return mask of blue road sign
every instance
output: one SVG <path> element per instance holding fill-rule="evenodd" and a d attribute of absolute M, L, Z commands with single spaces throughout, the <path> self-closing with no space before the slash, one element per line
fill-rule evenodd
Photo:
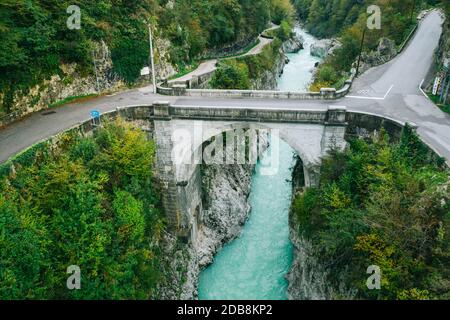
<path fill-rule="evenodd" d="M 90 114 L 93 119 L 96 119 L 100 117 L 100 112 L 96 110 L 92 110 L 91 112 L 90 110 Z"/>

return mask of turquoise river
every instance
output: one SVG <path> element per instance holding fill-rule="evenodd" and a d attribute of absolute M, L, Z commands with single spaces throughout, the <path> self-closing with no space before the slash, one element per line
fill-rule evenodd
<path fill-rule="evenodd" d="M 227 300 L 241 299 L 268 300 L 282 300 L 287 298 L 287 288 L 288 284 L 285 277 L 290 268 L 292 261 L 292 245 L 289 239 L 288 217 L 292 193 L 292 169 L 294 165 L 294 151 L 286 142 L 280 141 L 278 154 L 272 154 L 272 146 L 263 154 L 261 161 L 257 165 L 252 180 L 252 187 L 249 199 L 252 209 L 249 217 L 240 236 L 222 248 L 215 257 L 213 263 L 201 272 L 198 291 L 200 300 L 222 299 Z M 278 90 L 305 91 L 311 80 L 314 64 L 320 60 L 310 55 L 309 47 L 315 39 L 299 27 L 294 30 L 303 37 L 305 49 L 296 54 L 287 54 L 290 60 L 278 82 Z M 277 174 L 269 175 L 264 175 L 261 169 L 263 164 L 274 160 L 275 156 L 279 157 Z"/>

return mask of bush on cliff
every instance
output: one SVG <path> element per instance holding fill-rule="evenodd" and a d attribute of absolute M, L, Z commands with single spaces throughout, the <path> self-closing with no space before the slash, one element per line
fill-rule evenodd
<path fill-rule="evenodd" d="M 215 73 L 210 83 L 211 87 L 218 89 L 240 89 L 242 90 L 250 88 L 250 84 L 248 67 L 245 63 L 234 61 L 236 60 L 229 60 L 231 61 L 226 61 L 221 64 Z"/>
<path fill-rule="evenodd" d="M 263 73 L 267 71 L 274 72 L 274 66 L 279 59 L 282 59 L 280 50 L 282 43 L 280 39 L 276 38 L 271 43 L 263 48 L 261 53 L 222 61 L 214 75 L 210 85 L 214 88 L 223 89 L 252 89 L 251 86 L 252 82 L 262 78 Z"/>

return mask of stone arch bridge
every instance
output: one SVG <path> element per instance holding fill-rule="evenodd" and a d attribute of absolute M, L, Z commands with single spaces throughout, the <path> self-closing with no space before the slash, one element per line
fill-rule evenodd
<path fill-rule="evenodd" d="M 346 135 L 366 136 L 383 128 L 395 138 L 400 137 L 404 123 L 391 119 L 367 113 L 348 112 L 346 108 L 338 106 L 327 107 L 320 110 L 294 109 L 285 109 L 225 107 L 200 107 L 171 105 L 167 102 L 156 102 L 149 106 L 139 106 L 119 108 L 109 114 L 118 115 L 128 120 L 147 120 L 150 124 L 149 133 L 156 143 L 156 175 L 163 188 L 163 205 L 171 231 L 184 240 L 195 238 L 195 234 L 202 215 L 202 188 L 200 166 L 202 162 L 190 161 L 195 158 L 195 154 L 205 142 L 225 132 L 241 129 L 255 129 L 256 131 L 275 132 L 296 151 L 303 162 L 306 186 L 317 185 L 319 176 L 317 168 L 321 158 L 331 147 L 344 148 Z M 177 156 L 176 148 L 184 150 L 181 157 Z"/>

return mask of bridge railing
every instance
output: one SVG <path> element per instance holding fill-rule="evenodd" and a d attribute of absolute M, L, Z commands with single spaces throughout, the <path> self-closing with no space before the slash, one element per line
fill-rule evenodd
<path fill-rule="evenodd" d="M 179 83 L 174 84 L 168 88 L 161 85 L 157 86 L 157 93 L 162 95 L 173 96 L 207 97 L 222 98 L 249 98 L 272 99 L 282 99 L 305 100 L 333 100 L 341 98 L 348 94 L 353 80 L 348 79 L 343 88 L 339 90 L 332 88 L 323 88 L 318 92 L 304 92 L 286 91 L 264 90 L 234 90 L 212 89 L 188 89 L 187 85 Z"/>

